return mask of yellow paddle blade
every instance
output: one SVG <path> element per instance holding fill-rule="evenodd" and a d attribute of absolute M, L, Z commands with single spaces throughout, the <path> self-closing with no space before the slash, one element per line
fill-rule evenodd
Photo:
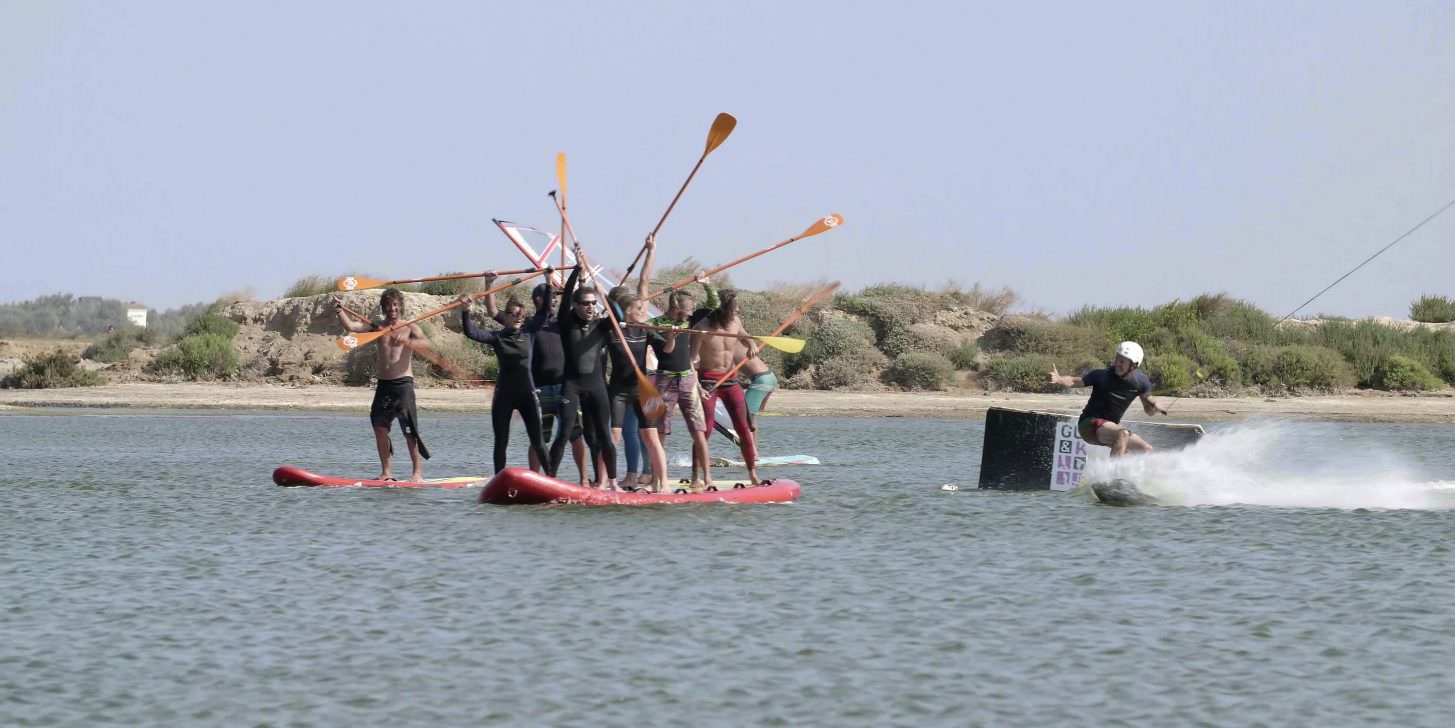
<path fill-rule="evenodd" d="M 734 116 L 726 113 L 720 113 L 716 117 L 708 135 L 704 157 L 722 144 L 735 128 L 737 122 Z"/>
<path fill-rule="evenodd" d="M 345 276 L 339 278 L 337 282 L 337 290 L 342 291 L 349 291 L 360 290 L 378 287 L 386 284 L 386 281 L 381 281 L 361 276 Z"/>
<path fill-rule="evenodd" d="M 817 221 L 795 239 L 799 239 L 819 234 L 839 226 L 843 224 L 844 220 L 841 214 L 833 213 Z"/>
<path fill-rule="evenodd" d="M 778 336 L 754 336 L 754 338 L 768 346 L 787 353 L 799 353 L 805 348 L 805 341 L 799 338 Z"/>
<path fill-rule="evenodd" d="M 336 343 L 339 348 L 346 351 L 354 349 L 372 342 L 389 331 L 388 329 L 380 331 L 348 334 L 338 339 Z"/>
<path fill-rule="evenodd" d="M 566 156 L 564 152 L 560 152 L 557 156 L 556 161 L 556 172 L 558 179 L 558 185 L 563 207 L 565 204 L 567 191 L 566 182 Z"/>

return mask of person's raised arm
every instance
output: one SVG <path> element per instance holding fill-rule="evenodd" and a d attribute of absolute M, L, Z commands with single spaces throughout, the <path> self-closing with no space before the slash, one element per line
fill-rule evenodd
<path fill-rule="evenodd" d="M 1067 375 L 1061 375 L 1054 363 L 1050 375 L 1050 383 L 1062 386 L 1075 388 L 1084 386 L 1084 381 L 1079 377 Z"/>
<path fill-rule="evenodd" d="M 710 311 L 716 311 L 721 305 L 718 291 L 704 271 L 699 271 L 695 279 L 705 290 L 704 308 Z"/>
<path fill-rule="evenodd" d="M 554 286 L 550 283 L 553 267 L 547 266 L 545 270 L 545 281 L 543 297 L 541 303 L 536 309 L 531 319 L 526 326 L 527 331 L 538 332 L 544 327 L 549 317 L 554 301 Z"/>
<path fill-rule="evenodd" d="M 489 345 L 499 336 L 496 332 L 475 326 L 470 315 L 470 307 L 467 301 L 461 308 L 462 329 L 465 336 L 472 340 Z M 468 295 L 460 299 L 466 302 Z"/>
<path fill-rule="evenodd" d="M 498 310 L 495 299 L 495 295 L 493 292 L 484 297 L 485 308 L 488 315 L 493 318 L 498 314 Z M 493 288 L 498 277 L 494 272 L 487 272 L 483 279 L 483 283 L 487 291 Z"/>
<path fill-rule="evenodd" d="M 655 240 L 653 234 L 649 234 L 645 240 L 646 253 L 642 268 L 640 272 L 636 292 L 638 297 L 644 300 L 649 297 L 649 288 L 655 253 Z"/>
<path fill-rule="evenodd" d="M 358 320 L 345 312 L 342 302 L 336 297 L 330 297 L 329 301 L 341 326 L 347 331 L 353 333 L 362 333 L 376 330 L 373 326 L 366 322 Z"/>
<path fill-rule="evenodd" d="M 573 269 L 568 278 L 563 291 L 558 316 L 562 326 L 565 326 L 568 320 L 568 316 L 574 316 L 572 300 L 574 296 L 579 277 L 581 265 L 577 264 Z"/>

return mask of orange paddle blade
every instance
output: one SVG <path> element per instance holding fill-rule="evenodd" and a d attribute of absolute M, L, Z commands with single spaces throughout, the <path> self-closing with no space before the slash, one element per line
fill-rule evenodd
<path fill-rule="evenodd" d="M 560 152 L 557 156 L 556 161 L 556 172 L 558 179 L 558 185 L 563 206 L 564 206 L 567 193 L 566 178 L 566 156 L 564 152 Z"/>
<path fill-rule="evenodd" d="M 337 282 L 337 290 L 342 291 L 347 291 L 360 290 L 378 287 L 386 284 L 387 282 L 361 276 L 345 276 L 339 278 Z"/>
<path fill-rule="evenodd" d="M 841 214 L 833 213 L 817 221 L 796 238 L 799 239 L 815 235 L 828 231 L 843 224 L 844 220 Z"/>
<path fill-rule="evenodd" d="M 716 117 L 708 135 L 704 157 L 712 152 L 725 141 L 735 128 L 737 121 L 731 114 L 721 113 Z"/>
<path fill-rule="evenodd" d="M 651 380 L 639 370 L 636 372 L 638 380 L 638 394 L 641 407 L 648 420 L 653 421 L 660 419 L 666 413 L 666 406 L 660 393 Z"/>
<path fill-rule="evenodd" d="M 354 349 L 372 342 L 388 331 L 374 331 L 376 332 L 355 333 L 349 334 L 339 338 L 336 343 L 339 348 L 346 351 Z"/>

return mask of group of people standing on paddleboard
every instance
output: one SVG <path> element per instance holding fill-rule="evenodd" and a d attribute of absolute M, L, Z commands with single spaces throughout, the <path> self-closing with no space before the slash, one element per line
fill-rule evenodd
<path fill-rule="evenodd" d="M 641 273 L 635 287 L 617 286 L 604 296 L 595 288 L 581 284 L 581 265 L 571 267 L 557 306 L 551 267 L 531 295 L 534 309 L 528 316 L 523 303 L 513 299 L 498 308 L 492 294 L 484 296 L 485 311 L 503 327 L 496 331 L 475 324 L 470 313 L 471 296 L 461 297 L 463 334 L 491 349 L 499 363 L 491 409 L 496 473 L 506 467 L 512 414 L 519 413 L 527 434 L 530 468 L 556 477 L 569 444 L 582 485 L 588 484 L 586 461 L 592 462 L 591 487 L 662 492 L 668 488 L 664 438 L 670 433 L 673 409 L 678 409 L 692 442 L 693 460 L 690 488 L 713 487 L 709 442 L 717 402 L 721 400 L 731 419 L 750 481 L 757 483 L 756 417 L 776 387 L 776 380 L 740 321 L 736 291 L 717 289 L 704 273 L 694 277 L 705 293 L 701 307 L 692 292 L 679 288 L 670 292 L 664 314 L 648 319 L 649 286 L 656 245 L 649 235 Z M 418 432 L 412 373 L 412 352 L 428 344 L 418 325 L 409 324 L 378 338 L 377 388 L 370 416 L 381 466 L 380 479 L 392 479 L 390 426 L 398 418 L 410 453 L 413 481 L 422 480 L 420 459 L 430 457 Z M 352 333 L 394 327 L 402 320 L 403 296 L 392 287 L 379 299 L 383 322 L 367 322 L 348 317 L 340 300 L 332 300 L 341 325 Z M 665 413 L 653 420 L 643 408 L 636 363 L 649 373 L 666 406 Z M 618 479 L 618 444 L 625 455 L 625 478 Z M 621 327 L 619 334 L 602 307 L 609 306 Z M 486 275 L 485 289 L 494 288 L 495 275 Z M 738 371 L 748 379 L 745 387 L 736 380 Z"/>

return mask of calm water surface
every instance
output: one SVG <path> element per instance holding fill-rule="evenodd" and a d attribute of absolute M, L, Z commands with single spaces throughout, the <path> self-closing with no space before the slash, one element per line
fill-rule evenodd
<path fill-rule="evenodd" d="M 1455 563 L 1449 544 L 1455 521 L 1455 430 L 1448 426 L 1265 424 L 1215 430 L 1201 451 L 1138 464 L 1140 481 L 1180 507 L 1108 508 L 1067 494 L 982 492 L 974 489 L 983 429 L 973 421 L 768 418 L 765 454 L 817 454 L 824 466 L 771 470 L 804 483 L 804 498 L 792 505 L 615 508 L 480 506 L 473 490 L 283 489 L 270 484 L 271 468 L 288 463 L 331 474 L 369 476 L 375 466 L 365 417 L 279 414 L 70 413 L 0 416 L 5 502 L 0 517 L 0 724 L 11 726 L 112 725 L 1103 725 L 1447 725 L 1455 709 Z M 483 416 L 426 416 L 421 426 L 437 457 L 426 466 L 431 476 L 483 473 L 491 458 Z"/>

